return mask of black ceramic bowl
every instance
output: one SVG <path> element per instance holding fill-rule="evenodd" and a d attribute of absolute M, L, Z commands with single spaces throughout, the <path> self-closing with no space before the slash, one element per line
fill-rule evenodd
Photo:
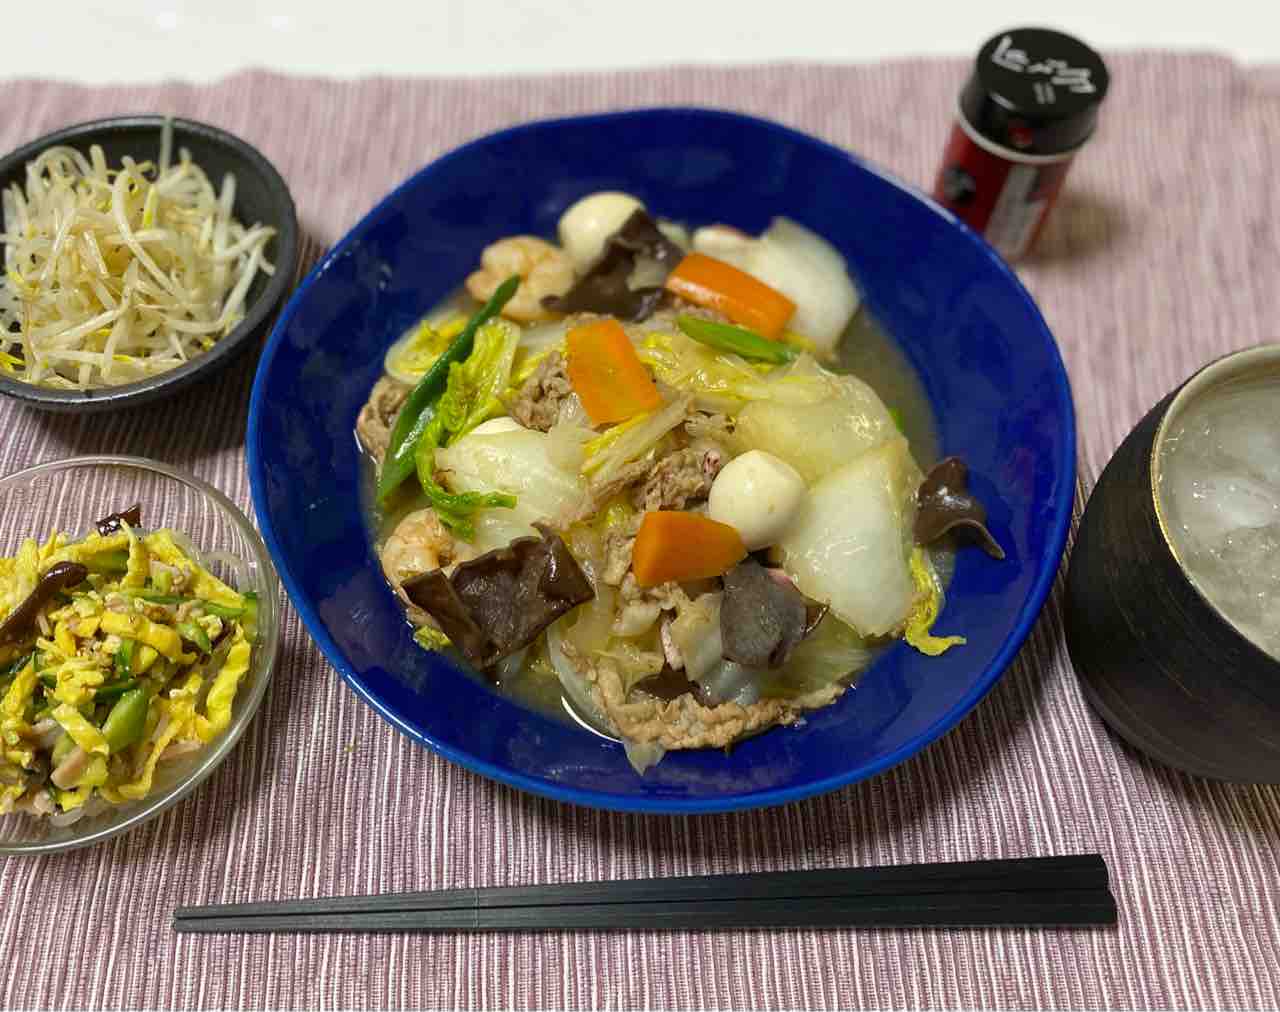
<path fill-rule="evenodd" d="M 1065 598 L 1066 641 L 1087 698 L 1111 728 L 1130 744 L 1169 765 L 1197 775 L 1237 782 L 1280 783 L 1280 662 L 1244 636 L 1200 590 L 1179 561 L 1158 502 L 1160 448 L 1171 423 L 1194 397 L 1224 381 L 1280 371 L 1280 344 L 1243 350 L 1209 364 L 1155 406 L 1129 434 L 1105 469 L 1086 507 L 1071 560 Z"/>
<path fill-rule="evenodd" d="M 278 230 L 266 249 L 276 269 L 272 277 L 260 273 L 249 290 L 244 319 L 231 333 L 219 340 L 211 350 L 166 373 L 130 384 L 79 391 L 49 389 L 0 376 L 0 392 L 43 410 L 92 412 L 155 401 L 210 376 L 263 336 L 292 285 L 297 266 L 299 239 L 295 206 L 285 182 L 269 161 L 250 144 L 216 127 L 180 118 L 173 118 L 173 151 L 185 146 L 217 187 L 226 172 L 236 175 L 235 216 L 247 226 L 259 221 Z M 25 165 L 51 145 L 70 146 L 86 153 L 93 144 L 101 146 L 109 165 L 117 165 L 126 154 L 139 161 L 158 160 L 163 119 L 159 114 L 115 117 L 72 126 L 36 139 L 0 159 L 0 191 L 25 180 Z"/>

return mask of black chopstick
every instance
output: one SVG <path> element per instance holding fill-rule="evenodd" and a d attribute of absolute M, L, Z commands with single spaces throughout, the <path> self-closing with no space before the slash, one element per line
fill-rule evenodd
<path fill-rule="evenodd" d="M 446 909 L 459 906 L 476 907 L 542 906 L 587 903 L 632 903 L 735 898 L 795 898 L 838 895 L 904 894 L 942 891 L 953 885 L 974 884 L 977 889 L 986 884 L 1011 889 L 1107 887 L 1107 867 L 1099 854 L 1088 855 L 779 872 L 767 872 L 508 887 L 468 888 L 422 892 L 187 907 L 175 911 L 176 920 L 212 916 L 298 915 L 314 913 L 398 912 L 407 909 Z"/>
<path fill-rule="evenodd" d="M 676 930 L 724 928 L 901 925 L 1097 925 L 1115 923 L 1117 911 L 1109 889 L 1106 864 L 1099 855 L 747 874 L 444 891 L 178 908 L 173 925 L 178 932 L 366 932 L 530 930 Z"/>

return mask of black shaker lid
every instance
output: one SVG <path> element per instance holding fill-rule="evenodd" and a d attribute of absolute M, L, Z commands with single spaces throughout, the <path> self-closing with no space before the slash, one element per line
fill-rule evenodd
<path fill-rule="evenodd" d="M 1108 90 L 1109 74 L 1099 54 L 1075 38 L 1053 30 L 1038 28 L 1017 28 L 996 35 L 981 48 L 973 71 L 960 96 L 961 111 L 976 131 L 992 142 L 1027 154 L 1051 155 L 1069 151 L 1087 140 L 1096 125 L 1098 110 Z"/>

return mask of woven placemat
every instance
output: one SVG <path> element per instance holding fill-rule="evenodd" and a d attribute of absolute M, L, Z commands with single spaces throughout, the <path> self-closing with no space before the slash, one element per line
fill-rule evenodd
<path fill-rule="evenodd" d="M 1280 791 L 1205 782 L 1163 768 L 1120 745 L 1085 705 L 1065 655 L 1057 594 L 1009 674 L 965 722 L 921 755 L 874 780 L 785 808 L 703 818 L 632 817 L 574 808 L 518 794 L 451 765 L 397 735 L 339 681 L 290 611 L 272 692 L 238 751 L 196 795 L 139 831 L 92 850 L 43 859 L 0 859 L 0 1005 L 7 1007 L 359 1007 L 452 1006 L 675 1007 L 1277 1007 L 1280 997 Z M 1217 56 L 1144 53 L 1115 56 L 1103 130 L 1081 156 L 1036 258 L 1021 269 L 1061 344 L 1074 383 L 1086 486 L 1142 412 L 1208 358 L 1278 335 L 1280 215 L 1280 72 L 1244 70 Z M 466 138 L 528 118 L 649 104 L 713 104 L 769 116 L 854 150 L 922 187 L 933 179 L 964 64 L 918 61 L 851 67 L 688 69 L 530 79 L 332 82 L 247 73 L 210 86 L 91 88 L 44 82 L 0 83 L 0 150 L 74 121 L 129 111 L 164 111 L 217 123 L 259 145 L 291 182 L 312 261 L 397 181 Z M 1013 930 L 423 937 L 175 937 L 168 926 L 176 904 L 460 886 L 1095 851 L 1107 856 L 1122 912 L 1118 929 L 1082 932 Z M 164 459 L 197 473 L 249 507 L 242 437 L 253 363 L 247 361 L 185 398 L 179 425 L 172 404 L 105 417 L 63 418 L 0 403 L 0 472 L 80 452 L 131 452 Z"/>

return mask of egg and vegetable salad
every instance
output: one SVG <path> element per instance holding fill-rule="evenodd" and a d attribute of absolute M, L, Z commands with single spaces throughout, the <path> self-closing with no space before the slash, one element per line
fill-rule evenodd
<path fill-rule="evenodd" d="M 229 726 L 236 694 L 248 672 L 258 628 L 256 595 L 235 591 L 201 565 L 180 535 L 165 529 L 142 533 L 138 506 L 98 521 L 97 530 L 78 540 L 56 531 L 43 544 L 29 538 L 12 558 L 0 558 L 0 815 L 18 811 L 64 823 L 147 798 L 155 790 L 157 767 L 205 747 Z"/>
<path fill-rule="evenodd" d="M 581 199 L 560 218 L 558 244 L 531 235 L 501 238 L 484 250 L 462 300 L 421 322 L 392 346 L 355 429 L 377 469 L 372 496 L 382 513 L 381 564 L 424 648 L 455 651 L 502 687 L 540 682 L 561 690 L 558 700 L 581 721 L 620 741 L 641 773 L 671 749 L 719 748 L 836 701 L 881 647 L 900 639 L 930 657 L 964 643 L 960 630 L 935 634 L 944 599 L 933 550 L 954 530 L 1001 556 L 957 458 L 922 470 L 894 412 L 865 380 L 839 370 L 839 352 L 860 300 L 839 250 L 814 231 L 781 217 L 755 237 L 723 224 L 696 229 L 655 217 L 632 195 L 601 192 Z"/>

